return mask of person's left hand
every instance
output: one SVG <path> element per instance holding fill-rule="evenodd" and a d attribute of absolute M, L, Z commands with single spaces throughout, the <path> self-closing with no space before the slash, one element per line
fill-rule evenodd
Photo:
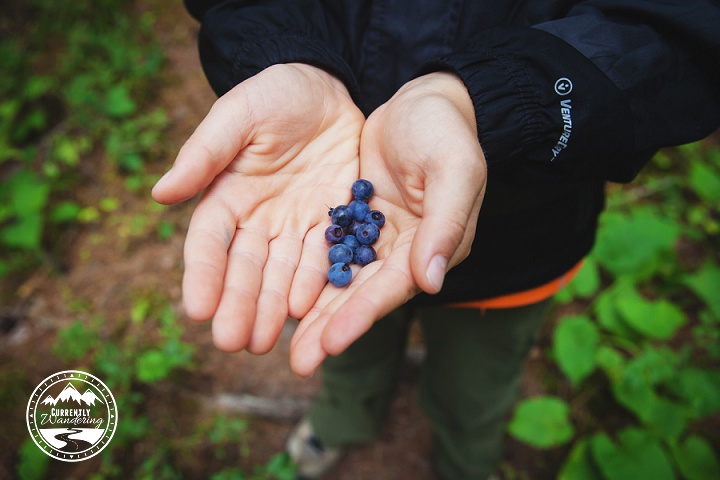
<path fill-rule="evenodd" d="M 291 367 L 299 375 L 310 375 L 326 356 L 340 353 L 370 328 L 373 323 L 420 292 L 437 293 L 440 289 L 446 272 L 469 254 L 486 185 L 485 158 L 478 141 L 474 106 L 460 78 L 450 73 L 433 73 L 409 82 L 368 118 L 363 129 L 360 148 L 360 175 L 375 184 L 375 195 L 370 201 L 371 208 L 382 211 L 386 218 L 377 246 L 378 260 L 360 269 L 353 266 L 355 276 L 349 285 L 340 289 L 328 285 L 299 326 L 291 342 Z"/>

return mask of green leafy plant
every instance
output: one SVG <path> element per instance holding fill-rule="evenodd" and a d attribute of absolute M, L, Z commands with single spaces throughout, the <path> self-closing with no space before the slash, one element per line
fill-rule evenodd
<path fill-rule="evenodd" d="M 145 163 L 161 154 L 160 136 L 169 123 L 163 110 L 144 106 L 152 101 L 163 56 L 152 32 L 153 17 L 146 15 L 137 18 L 129 12 L 127 3 L 119 0 L 56 2 L 48 0 L 17 2 L 15 9 L 22 18 L 22 32 L 12 31 L 12 22 L 2 24 L 9 32 L 0 32 L 0 115 L 0 244 L 0 277 L 12 272 L 25 272 L 46 259 L 47 240 L 69 225 L 97 220 L 98 214 L 94 205 L 84 205 L 74 196 L 85 175 L 101 176 L 102 170 L 98 156 L 106 155 L 116 167 L 117 172 L 125 176 L 127 189 L 138 190 L 148 181 L 145 171 Z"/>
<path fill-rule="evenodd" d="M 562 480 L 580 479 L 617 480 L 642 478 L 699 480 L 717 478 L 720 467 L 718 456 L 701 424 L 720 411 L 720 270 L 718 266 L 718 230 L 714 229 L 720 214 L 720 150 L 700 143 L 664 152 L 644 180 L 649 186 L 612 189 L 607 212 L 602 215 L 596 246 L 573 282 L 556 298 L 562 304 L 573 304 L 582 313 L 560 317 L 553 331 L 547 358 L 568 384 L 541 397 L 525 399 L 518 406 L 508 428 L 510 435 L 537 448 L 567 448 L 567 455 L 557 477 Z M 687 169 L 668 171 L 668 156 L 683 156 Z M 694 253 L 683 259 L 682 251 Z M 703 216 L 696 214 L 702 205 Z"/>
<path fill-rule="evenodd" d="M 130 326 L 109 334 L 103 330 L 105 324 L 103 317 L 94 317 L 84 320 L 77 320 L 59 332 L 52 351 L 63 360 L 77 362 L 101 376 L 116 398 L 118 410 L 122 415 L 110 447 L 102 452 L 103 464 L 100 475 L 104 477 L 115 477 L 116 466 L 113 461 L 113 453 L 138 441 L 154 437 L 153 421 L 143 413 L 146 397 L 145 385 L 155 385 L 170 378 L 175 373 L 193 368 L 194 346 L 181 339 L 185 328 L 177 322 L 177 316 L 171 306 L 161 298 L 153 296 L 138 296 L 130 313 Z M 172 470 L 167 462 L 161 460 L 166 444 L 161 437 L 156 437 L 158 448 L 151 457 L 147 458 L 139 472 L 143 478 L 167 478 Z M 146 333 L 148 329 L 158 333 L 152 336 Z"/>

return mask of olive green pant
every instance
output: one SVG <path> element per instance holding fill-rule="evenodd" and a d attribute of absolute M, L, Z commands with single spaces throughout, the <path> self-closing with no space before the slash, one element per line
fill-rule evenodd
<path fill-rule="evenodd" d="M 413 319 L 420 319 L 427 353 L 422 368 L 420 380 L 420 402 L 432 425 L 435 439 L 433 456 L 436 468 L 444 478 L 455 480 L 473 479 L 486 480 L 493 472 L 502 456 L 503 434 L 507 415 L 517 401 L 525 357 L 536 340 L 539 329 L 550 305 L 549 300 L 534 305 L 510 309 L 486 310 L 439 307 L 415 309 L 401 308 L 376 323 L 373 328 L 340 355 L 328 358 L 322 368 L 323 385 L 309 413 L 317 437 L 328 446 L 338 447 L 371 442 L 380 429 L 388 411 L 403 362 L 409 328 Z"/>

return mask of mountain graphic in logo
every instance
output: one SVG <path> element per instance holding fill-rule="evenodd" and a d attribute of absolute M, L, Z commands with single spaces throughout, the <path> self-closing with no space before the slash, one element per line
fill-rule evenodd
<path fill-rule="evenodd" d="M 55 399 L 50 394 L 42 401 L 42 404 L 55 406 L 59 402 L 64 402 L 75 401 L 80 405 L 84 403 L 89 406 L 94 406 L 96 402 L 104 403 L 100 398 L 96 396 L 94 392 L 88 389 L 81 395 L 69 380 L 65 387 L 59 395 Z"/>

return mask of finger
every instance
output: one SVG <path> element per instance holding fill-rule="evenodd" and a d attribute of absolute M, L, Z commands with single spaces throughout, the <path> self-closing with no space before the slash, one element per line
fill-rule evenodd
<path fill-rule="evenodd" d="M 289 359 L 290 366 L 293 372 L 302 377 L 309 377 L 316 371 L 323 361 L 329 355 L 323 349 L 320 341 L 323 329 L 326 324 L 329 317 L 328 315 L 320 316 L 319 311 L 313 311 L 298 324 L 298 328 L 293 335 L 290 346 Z"/>
<path fill-rule="evenodd" d="M 302 319 L 298 325 L 290 341 L 290 364 L 293 371 L 300 376 L 309 376 L 316 370 L 328 354 L 323 348 L 321 342 L 322 333 L 331 315 L 351 294 L 356 287 L 351 283 L 349 287 L 336 287 L 326 282 L 325 287 L 307 314 Z M 353 276 L 357 276 L 361 268 L 353 264 Z"/>
<path fill-rule="evenodd" d="M 299 236 L 287 235 L 281 235 L 270 242 L 267 260 L 262 273 L 262 284 L 257 303 L 256 321 L 248 347 L 249 352 L 257 354 L 264 354 L 271 350 L 277 340 L 288 315 L 288 297 L 294 273 L 299 263 L 302 240 Z"/>
<path fill-rule="evenodd" d="M 433 294 L 440 291 L 448 269 L 461 261 L 468 255 L 475 231 L 475 227 L 485 189 L 485 162 L 478 144 L 476 148 L 469 148 L 464 154 L 460 154 L 449 168 L 440 168 L 427 174 L 422 207 L 422 217 L 413 241 L 411 252 L 411 265 L 414 279 L 418 286 L 427 293 Z"/>
<path fill-rule="evenodd" d="M 206 197 L 200 201 L 191 218 L 184 247 L 183 301 L 185 310 L 189 317 L 201 321 L 209 320 L 215 313 L 221 296 L 228 259 L 227 253 L 235 230 L 235 219 L 230 210 L 214 198 Z"/>
<path fill-rule="evenodd" d="M 327 271 L 330 266 L 328 258 L 329 248 L 324 237 L 325 224 L 321 224 L 309 230 L 304 240 L 300 260 L 292 282 L 288 303 L 290 316 L 300 319 L 305 317 L 327 283 Z"/>
<path fill-rule="evenodd" d="M 227 351 L 238 351 L 247 347 L 252 337 L 256 324 L 257 304 L 262 282 L 263 270 L 268 256 L 268 239 L 262 230 L 248 228 L 242 228 L 237 230 L 229 252 L 227 270 L 221 299 L 213 320 L 212 330 L 214 343 L 219 349 Z"/>
<path fill-rule="evenodd" d="M 409 268 L 401 269 L 390 264 L 379 267 L 375 264 L 364 267 L 350 286 L 340 289 L 330 286 L 323 292 L 312 312 L 301 321 L 291 341 L 290 362 L 292 370 L 299 375 L 305 376 L 311 375 L 328 355 L 338 355 L 370 329 L 374 322 L 386 315 L 405 302 L 414 295 Z"/>
<path fill-rule="evenodd" d="M 355 288 L 340 305 L 333 309 L 325 309 L 332 312 L 322 333 L 321 342 L 324 351 L 331 355 L 338 355 L 371 328 L 375 322 L 412 298 L 417 293 L 408 263 L 408 253 L 405 249 L 397 250 L 374 271 L 370 267 L 377 264 L 371 264 L 363 268 L 358 276 Z"/>
<path fill-rule="evenodd" d="M 237 155 L 249 143 L 253 128 L 253 116 L 243 89 L 238 86 L 216 101 L 208 114 L 181 148 L 171 169 L 157 182 L 152 191 L 153 199 L 162 204 L 172 204 L 187 200 L 208 186 L 211 182 Z"/>

